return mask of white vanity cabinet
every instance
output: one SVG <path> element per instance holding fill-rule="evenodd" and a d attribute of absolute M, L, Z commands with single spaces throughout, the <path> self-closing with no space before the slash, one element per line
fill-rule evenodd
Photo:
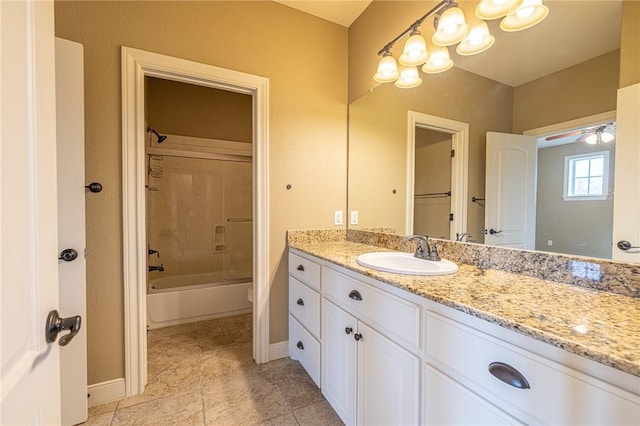
<path fill-rule="evenodd" d="M 414 425 L 419 423 L 420 391 L 420 358 L 401 346 L 404 341 L 411 340 L 419 329 L 420 307 L 327 268 L 323 268 L 322 281 L 322 393 L 344 422 L 349 425 L 353 424 Z M 386 322 L 400 327 L 396 332 L 381 331 L 373 324 Z M 398 322 L 398 318 L 407 320 L 405 324 Z"/>
<path fill-rule="evenodd" d="M 424 424 L 503 424 L 630 425 L 640 425 L 640 379 L 484 321 L 426 300 L 425 338 L 426 360 L 424 371 Z"/>
<path fill-rule="evenodd" d="M 291 358 L 299 361 L 316 384 L 320 387 L 320 265 L 306 258 L 290 253 L 289 258 L 289 354 Z"/>

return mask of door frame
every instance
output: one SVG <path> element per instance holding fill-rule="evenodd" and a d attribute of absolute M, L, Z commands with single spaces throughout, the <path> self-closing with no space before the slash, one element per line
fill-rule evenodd
<path fill-rule="evenodd" d="M 452 148 L 456 155 L 452 158 L 451 195 L 451 211 L 455 217 L 450 226 L 450 238 L 454 241 L 456 234 L 466 232 L 467 223 L 468 171 L 469 124 L 462 122 L 408 110 L 407 142 L 407 185 L 406 218 L 405 230 L 407 234 L 412 234 L 413 230 L 414 210 L 415 151 L 415 128 L 419 127 L 445 133 L 450 134 L 452 139 Z"/>
<path fill-rule="evenodd" d="M 253 100 L 253 210 L 254 217 L 253 268 L 254 303 L 253 308 L 253 357 L 257 363 L 269 362 L 269 239 L 268 134 L 268 78 L 253 75 L 123 46 L 121 52 L 122 70 L 122 133 L 123 197 L 123 248 L 125 351 L 125 395 L 130 396 L 142 393 L 147 382 L 146 289 L 146 267 L 147 247 L 146 243 L 145 154 L 144 77 L 149 76 L 251 95 Z"/>

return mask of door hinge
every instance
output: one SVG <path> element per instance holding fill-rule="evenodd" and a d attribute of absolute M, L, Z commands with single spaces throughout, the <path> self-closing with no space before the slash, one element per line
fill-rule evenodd
<path fill-rule="evenodd" d="M 449 215 L 449 220 L 452 221 L 454 220 L 454 215 L 455 214 L 451 213 Z"/>
<path fill-rule="evenodd" d="M 450 152 L 451 159 L 452 158 L 456 157 L 455 156 L 455 151 L 453 148 Z"/>

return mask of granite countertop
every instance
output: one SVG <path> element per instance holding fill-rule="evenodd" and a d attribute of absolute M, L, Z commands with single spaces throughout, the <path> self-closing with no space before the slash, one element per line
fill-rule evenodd
<path fill-rule="evenodd" d="M 458 273 L 441 276 L 412 276 L 381 272 L 358 265 L 355 260 L 359 254 L 377 251 L 391 251 L 384 248 L 349 241 L 307 242 L 289 242 L 289 246 L 332 263 L 417 295 L 443 304 L 574 353 L 640 377 L 640 299 L 592 289 L 540 279 L 494 269 L 482 269 L 471 265 L 459 264 Z"/>

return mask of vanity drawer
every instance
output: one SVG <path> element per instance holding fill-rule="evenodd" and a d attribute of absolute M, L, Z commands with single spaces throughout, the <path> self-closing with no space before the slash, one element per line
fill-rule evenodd
<path fill-rule="evenodd" d="M 411 350 L 418 350 L 420 346 L 420 307 L 410 302 L 383 292 L 364 283 L 353 279 L 331 269 L 324 267 L 322 285 L 323 295 L 329 298 L 348 312 L 370 324 L 379 331 Z"/>
<path fill-rule="evenodd" d="M 310 333 L 303 328 L 293 316 L 289 315 L 289 354 L 291 358 L 299 361 L 319 388 L 320 385 L 320 344 Z"/>
<path fill-rule="evenodd" d="M 521 348 L 491 337 L 479 331 L 427 310 L 426 317 L 426 335 L 425 344 L 428 363 L 440 368 L 460 383 L 526 423 L 543 424 L 640 424 L 640 400 L 637 396 Z M 494 365 L 507 381 L 517 381 L 511 368 L 517 370 L 526 380 L 531 388 L 519 388 L 498 379 L 489 370 L 489 366 L 497 361 L 506 365 Z"/>
<path fill-rule="evenodd" d="M 290 252 L 288 266 L 290 275 L 316 289 L 320 290 L 320 265 L 312 261 Z"/>
<path fill-rule="evenodd" d="M 312 334 L 318 339 L 320 335 L 320 294 L 291 276 L 289 279 L 289 312 Z"/>

